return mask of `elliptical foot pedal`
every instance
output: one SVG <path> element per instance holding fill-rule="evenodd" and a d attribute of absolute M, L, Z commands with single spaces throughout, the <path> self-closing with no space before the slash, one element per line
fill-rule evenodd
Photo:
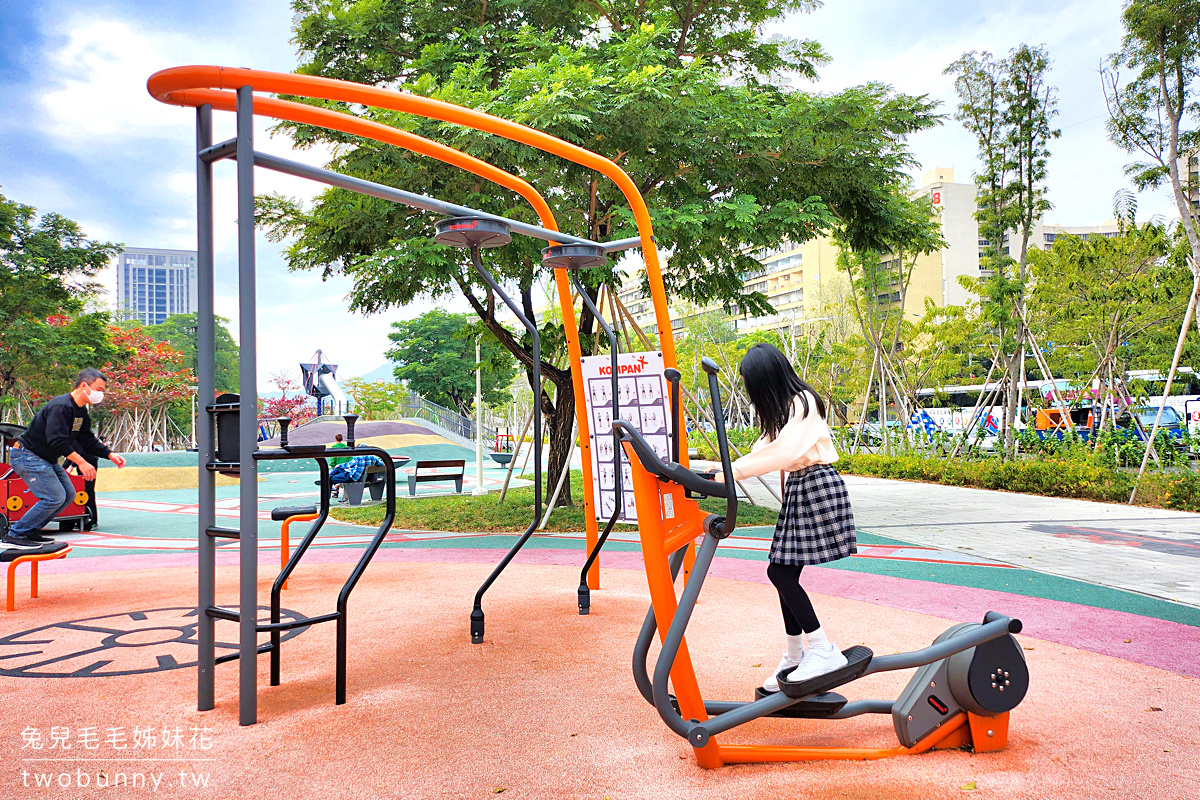
<path fill-rule="evenodd" d="M 785 675 L 795 668 L 790 668 L 780 672 L 776 677 L 782 692 L 788 697 L 799 698 L 822 694 L 859 677 L 866 671 L 874 654 L 869 648 L 859 645 L 842 651 L 848 662 L 844 667 L 805 681 L 793 682 L 785 679 Z"/>
<path fill-rule="evenodd" d="M 833 715 L 849 702 L 845 696 L 832 692 L 827 692 L 809 697 L 767 716 L 773 717 L 800 718 L 823 718 Z M 759 686 L 756 690 L 756 701 L 773 695 Z"/>

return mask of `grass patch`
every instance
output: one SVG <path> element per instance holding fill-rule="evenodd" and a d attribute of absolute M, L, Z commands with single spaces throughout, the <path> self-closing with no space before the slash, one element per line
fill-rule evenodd
<path fill-rule="evenodd" d="M 531 521 L 534 495 L 532 486 L 510 490 L 503 504 L 499 503 L 499 491 L 493 491 L 483 497 L 472 497 L 469 493 L 428 497 L 411 498 L 398 494 L 396 518 L 392 527 L 408 530 L 431 530 L 461 532 L 522 532 Z M 545 530 L 556 532 L 581 532 L 585 530 L 582 471 L 572 469 L 570 476 L 574 506 L 556 508 Z M 331 509 L 330 515 L 337 520 L 366 525 L 378 525 L 384 517 L 384 507 L 382 503 L 368 506 L 350 507 L 339 505 Z M 775 525 L 778 515 L 777 511 L 743 502 L 739 504 L 738 526 Z M 702 509 L 716 513 L 723 513 L 725 506 L 724 500 L 710 498 L 700 502 Z M 618 524 L 614 530 L 636 530 L 635 526 Z"/>

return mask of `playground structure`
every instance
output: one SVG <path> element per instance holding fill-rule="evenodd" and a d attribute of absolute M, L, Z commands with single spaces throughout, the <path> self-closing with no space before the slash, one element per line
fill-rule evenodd
<path fill-rule="evenodd" d="M 337 621 L 337 703 L 345 702 L 346 601 L 395 517 L 394 474 L 388 474 L 387 516 L 339 595 L 337 612 L 285 623 L 279 620 L 279 591 L 328 514 L 328 458 L 333 455 L 388 454 L 354 446 L 352 414 L 347 416 L 350 449 L 326 452 L 324 445 L 288 446 L 284 421 L 280 451 L 256 451 L 257 425 L 252 415 L 237 415 L 239 407 L 256 404 L 254 166 L 263 167 L 444 215 L 434 238 L 441 244 L 468 248 L 474 270 L 526 327 L 533 341 L 533 387 L 540 386 L 538 330 L 483 266 L 481 250 L 509 243 L 513 232 L 546 240 L 542 264 L 554 271 L 577 398 L 584 398 L 572 284 L 609 335 L 615 404 L 617 341 L 573 272 L 602 265 L 608 253 L 641 246 L 659 331 L 672 331 L 648 208 L 629 177 L 610 160 L 522 125 L 428 98 L 318 77 L 204 66 L 167 69 L 152 76 L 147 87 L 156 100 L 197 109 L 199 331 L 198 338 L 200 397 L 213 396 L 212 164 L 225 159 L 237 160 L 239 268 L 240 396 L 209 405 L 200 428 L 198 708 L 213 708 L 214 619 L 239 622 L 239 651 L 220 660 L 239 660 L 239 719 L 244 726 L 257 722 L 256 654 L 272 653 L 271 684 L 279 683 L 280 631 L 328 621 Z M 688 740 L 701 765 L 831 758 L 873 758 L 970 743 L 977 750 L 1000 749 L 1006 740 L 1007 710 L 1024 696 L 1021 654 L 1009 635 L 1020 629 L 1020 622 L 990 612 L 983 625 L 956 625 L 925 651 L 873 659 L 867 648 L 857 648 L 846 671 L 793 687 L 750 703 L 704 703 L 683 635 L 718 542 L 735 528 L 737 503 L 714 374 L 710 374 L 725 483 L 716 483 L 688 470 L 673 338 L 664 334 L 660 346 L 672 385 L 671 407 L 674 436 L 670 458 L 656 452 L 613 410 L 614 443 L 631 459 L 642 549 L 652 602 L 635 651 L 635 681 L 671 729 Z M 259 91 L 392 109 L 499 135 L 595 170 L 614 181 L 630 204 L 639 236 L 603 244 L 560 232 L 545 199 L 526 182 L 466 154 L 391 127 L 301 103 L 254 96 Z M 325 127 L 400 146 L 459 167 L 516 192 L 534 206 L 542 225 L 535 226 L 254 151 L 252 122 L 255 114 Z M 828 690 L 870 672 L 925 665 L 896 704 L 887 703 L 903 746 L 889 750 L 738 745 L 718 746 L 714 735 L 766 715 L 838 718 L 885 711 L 883 701 L 840 702 Z M 257 459 L 317 458 L 321 470 L 322 502 L 311 528 L 274 583 L 271 622 L 263 625 L 246 609 L 257 609 Z M 591 432 L 582 400 L 575 404 L 584 475 L 588 557 L 581 576 L 580 613 L 587 613 L 586 590 L 598 587 L 600 548 L 619 512 L 619 503 L 601 536 L 597 528 L 590 460 Z M 484 638 L 483 595 L 533 533 L 542 507 L 540 404 L 533 403 L 535 496 L 532 523 L 479 589 L 471 616 L 472 643 Z M 215 537 L 239 539 L 240 610 L 217 607 L 214 596 Z M 236 472 L 240 477 L 240 516 L 237 530 L 215 527 L 214 472 Z M 211 110 L 236 112 L 236 138 L 213 144 Z M 1013 687 L 1000 703 L 977 686 L 986 656 L 992 659 L 991 688 L 997 689 L 996 669 Z M 692 494 L 726 498 L 728 507 L 725 517 L 702 514 Z M 646 673 L 645 658 L 656 629 L 664 645 L 651 681 Z M 675 596 L 674 575 L 694 558 L 682 599 Z M 921 689 L 945 680 L 962 686 L 934 697 Z M 272 643 L 258 647 L 259 632 L 271 632 Z M 905 723 L 933 714 L 926 726 Z M 691 544 L 699 535 L 705 539 L 697 555 Z M 677 694 L 666 691 L 669 677 Z"/>
<path fill-rule="evenodd" d="M 38 500 L 8 462 L 9 445 L 26 430 L 24 426 L 8 423 L 0 423 L 0 536 L 4 535 L 12 524 L 18 521 Z M 89 498 L 85 479 L 77 474 L 68 474 L 76 493 L 73 501 L 60 511 L 53 520 L 62 528 L 78 526 L 81 530 L 90 522 L 91 512 L 88 506 Z"/>
<path fill-rule="evenodd" d="M 313 356 L 311 362 L 300 364 L 303 386 L 308 395 L 317 398 L 317 417 L 324 414 L 337 415 L 352 411 L 351 402 L 337 381 L 336 377 L 337 365 L 326 361 L 322 350 L 318 349 Z M 327 410 L 323 408 L 326 397 L 329 401 Z"/>

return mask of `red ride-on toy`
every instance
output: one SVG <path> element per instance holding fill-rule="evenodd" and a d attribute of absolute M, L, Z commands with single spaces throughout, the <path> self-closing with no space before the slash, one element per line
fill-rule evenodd
<path fill-rule="evenodd" d="M 0 536 L 4 535 L 12 523 L 20 519 L 37 500 L 21 478 L 16 473 L 8 462 L 9 449 L 14 440 L 24 432 L 24 426 L 0 422 Z M 87 508 L 88 496 L 85 487 L 85 481 L 82 476 L 71 474 L 70 479 L 76 491 L 74 501 L 57 515 L 54 521 L 58 522 L 60 530 L 78 529 L 83 530 L 89 521 L 92 512 Z"/>

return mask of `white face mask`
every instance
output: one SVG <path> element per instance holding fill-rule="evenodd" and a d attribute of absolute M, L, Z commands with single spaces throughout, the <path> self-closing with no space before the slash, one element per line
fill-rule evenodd
<path fill-rule="evenodd" d="M 88 402 L 92 405 L 98 405 L 103 401 L 105 394 L 103 391 L 89 389 L 88 396 Z"/>

